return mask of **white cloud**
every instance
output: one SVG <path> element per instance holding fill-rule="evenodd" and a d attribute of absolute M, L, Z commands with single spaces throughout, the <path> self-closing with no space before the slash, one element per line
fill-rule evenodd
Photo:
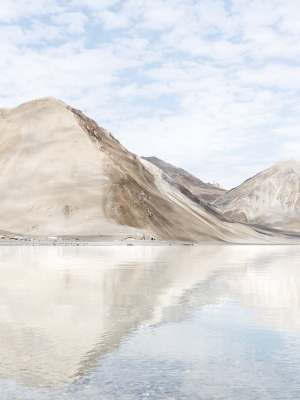
<path fill-rule="evenodd" d="M 131 20 L 124 15 L 121 15 L 114 12 L 112 12 L 108 10 L 104 10 L 99 13 L 100 18 L 103 22 L 103 27 L 108 30 L 120 28 L 125 28 L 131 25 Z"/>
<path fill-rule="evenodd" d="M 86 15 L 81 12 L 64 12 L 59 14 L 55 14 L 52 18 L 53 22 L 57 25 L 65 27 L 68 33 L 80 33 L 84 32 L 84 28 L 89 19 Z"/>
<path fill-rule="evenodd" d="M 58 1 L 52 0 L 1 0 L 1 5 L 0 20 L 6 23 L 10 23 L 20 19 L 35 16 L 40 16 L 47 15 L 53 13 L 57 13 L 62 12 L 63 8 L 59 6 Z"/>
<path fill-rule="evenodd" d="M 295 159 L 299 161 L 300 147 L 300 140 L 296 141 L 288 142 L 282 145 L 282 154 L 283 155 L 285 159 Z M 300 133 L 298 130 L 298 137 L 300 137 Z"/>
<path fill-rule="evenodd" d="M 117 5 L 120 4 L 121 0 L 103 0 L 99 1 L 95 0 L 71 0 L 70 5 L 74 7 L 82 7 L 84 6 L 92 10 L 97 11 L 103 11 L 103 10 Z"/>
<path fill-rule="evenodd" d="M 295 0 L 234 0 L 230 2 L 219 0 L 122 0 L 71 0 L 67 1 L 43 0 L 2 0 L 0 17 L 1 53 L 0 64 L 1 106 L 12 106 L 30 99 L 47 95 L 53 95 L 81 109 L 115 134 L 129 148 L 141 155 L 156 155 L 185 168 L 207 181 L 217 180 L 229 188 L 245 179 L 259 168 L 265 168 L 282 157 L 281 152 L 289 157 L 298 155 L 297 139 L 300 125 L 300 58 L 299 25 L 300 11 L 299 2 Z"/>

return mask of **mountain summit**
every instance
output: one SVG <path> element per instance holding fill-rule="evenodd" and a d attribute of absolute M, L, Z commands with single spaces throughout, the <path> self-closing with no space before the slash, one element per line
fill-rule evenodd
<path fill-rule="evenodd" d="M 293 160 L 289 160 L 276 163 L 275 165 L 247 180 L 237 187 L 227 192 L 213 203 L 223 214 L 229 218 L 242 222 L 257 224 L 290 231 L 300 231 L 300 162 Z"/>
<path fill-rule="evenodd" d="M 161 169 L 126 150 L 109 132 L 99 126 L 81 112 L 52 97 L 46 97 L 25 103 L 13 109 L 1 109 L 0 114 L 0 197 L 1 202 L 0 223 L 0 230 L 26 235 L 43 236 L 66 236 L 95 237 L 99 240 L 152 237 L 156 239 L 199 242 L 210 241 L 235 242 L 241 243 L 273 241 L 272 235 L 263 235 L 243 225 L 230 222 L 220 214 L 203 203 L 186 188 L 173 182 Z"/>

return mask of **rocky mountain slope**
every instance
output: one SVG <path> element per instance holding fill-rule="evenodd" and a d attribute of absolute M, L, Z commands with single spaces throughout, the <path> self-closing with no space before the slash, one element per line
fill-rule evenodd
<path fill-rule="evenodd" d="M 171 164 L 167 163 L 160 159 L 152 156 L 153 157 L 141 157 L 141 158 L 150 162 L 155 165 L 171 177 L 172 180 L 177 183 L 186 187 L 190 191 L 198 198 L 206 203 L 212 202 L 218 198 L 226 192 L 226 190 L 214 185 L 210 183 L 205 183 L 196 177 L 181 168 L 176 167 Z"/>
<path fill-rule="evenodd" d="M 93 237 L 99 240 L 151 237 L 164 240 L 191 241 L 197 242 L 214 241 L 243 243 L 273 241 L 280 240 L 270 234 L 261 234 L 245 226 L 231 222 L 204 204 L 185 187 L 177 184 L 160 169 L 126 150 L 112 135 L 82 113 L 51 97 L 47 97 L 23 104 L 13 109 L 1 111 L 0 132 L 0 230 L 26 235 L 45 236 L 68 236 Z"/>
<path fill-rule="evenodd" d="M 213 203 L 216 208 L 227 217 L 237 221 L 267 226 L 277 229 L 288 231 L 300 232 L 300 162 L 292 160 L 277 163 L 268 169 L 247 180 L 237 187 L 227 192 Z"/>

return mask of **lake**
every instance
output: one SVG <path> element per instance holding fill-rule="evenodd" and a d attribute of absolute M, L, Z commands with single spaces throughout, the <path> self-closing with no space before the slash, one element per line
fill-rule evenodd
<path fill-rule="evenodd" d="M 0 254 L 0 400 L 33 399 L 109 399 L 133 400 L 138 399 L 232 399 L 271 399 L 300 399 L 300 246 L 260 246 L 200 245 L 202 246 L 58 247 L 1 246 Z"/>

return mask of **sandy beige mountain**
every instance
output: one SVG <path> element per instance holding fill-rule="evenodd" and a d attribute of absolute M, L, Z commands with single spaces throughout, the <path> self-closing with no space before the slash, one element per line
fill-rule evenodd
<path fill-rule="evenodd" d="M 79 111 L 54 98 L 48 97 L 25 103 L 13 109 L 1 111 L 0 134 L 0 230 L 26 235 L 45 236 L 94 236 L 100 239 L 124 239 L 129 236 L 137 238 L 148 237 L 166 240 L 239 242 L 262 242 L 279 240 L 271 235 L 263 235 L 245 226 L 231 222 L 204 204 L 187 189 L 177 183 L 176 187 L 162 176 L 162 170 L 126 150 L 113 136 Z"/>
<path fill-rule="evenodd" d="M 226 190 L 214 185 L 210 183 L 205 183 L 198 178 L 181 168 L 176 167 L 171 164 L 167 163 L 160 159 L 156 157 L 152 156 L 153 157 L 141 157 L 155 165 L 162 170 L 175 182 L 185 187 L 197 197 L 201 200 L 206 203 L 210 203 L 214 201 L 225 193 L 226 193 Z"/>
<path fill-rule="evenodd" d="M 239 186 L 229 191 L 213 203 L 226 217 L 242 222 L 267 226 L 277 229 L 288 231 L 300 232 L 300 162 L 292 160 L 277 163 L 270 168 L 262 172 L 247 180 Z"/>

